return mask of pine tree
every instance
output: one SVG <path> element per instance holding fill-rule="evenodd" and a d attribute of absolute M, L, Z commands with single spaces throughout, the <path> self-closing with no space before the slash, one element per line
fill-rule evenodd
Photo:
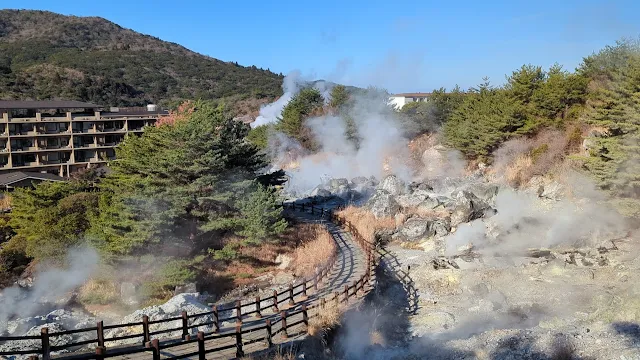
<path fill-rule="evenodd" d="M 258 170 L 266 166 L 265 158 L 256 146 L 245 140 L 249 130 L 247 125 L 224 117 L 224 109 L 203 103 L 196 103 L 194 112 L 183 120 L 148 129 L 142 137 L 128 137 L 118 149 L 117 160 L 110 164 L 112 171 L 101 183 L 100 215 L 95 218 L 92 234 L 101 247 L 109 252 L 126 253 L 157 243 L 195 247 L 205 235 L 217 231 L 231 231 L 242 227 L 237 205 L 246 191 L 252 187 Z"/>
<path fill-rule="evenodd" d="M 604 130 L 602 136 L 590 138 L 592 144 L 589 156 L 585 158 L 585 166 L 592 174 L 603 189 L 610 190 L 619 200 L 622 205 L 621 210 L 629 215 L 640 215 L 640 172 L 640 112 L 640 44 L 636 42 L 620 42 L 615 46 L 606 48 L 597 54 L 585 59 L 581 72 L 593 80 L 584 118 L 586 122 Z"/>
<path fill-rule="evenodd" d="M 281 215 L 281 209 L 279 205 L 280 202 L 273 189 L 268 189 L 258 184 L 253 191 L 243 200 L 239 203 L 242 217 L 241 222 L 242 230 L 237 233 L 240 235 L 246 237 L 248 243 L 257 243 L 271 236 L 279 234 L 286 228 L 287 224 Z"/>

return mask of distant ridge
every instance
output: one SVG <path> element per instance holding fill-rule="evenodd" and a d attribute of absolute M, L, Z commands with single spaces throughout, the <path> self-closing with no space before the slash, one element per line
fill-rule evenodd
<path fill-rule="evenodd" d="M 19 10 L 0 10 L 0 100 L 36 100 L 69 99 L 94 103 L 105 106 L 140 106 L 149 103 L 163 103 L 176 102 L 182 99 L 218 99 L 223 98 L 250 99 L 252 104 L 267 102 L 282 94 L 282 75 L 253 66 L 245 67 L 199 54 L 174 43 L 168 42 L 124 28 L 103 18 L 67 16 L 45 11 Z"/>

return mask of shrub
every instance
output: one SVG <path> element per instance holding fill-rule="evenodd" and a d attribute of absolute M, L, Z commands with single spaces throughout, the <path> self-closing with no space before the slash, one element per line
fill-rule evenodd
<path fill-rule="evenodd" d="M 112 303 L 118 299 L 118 292 L 117 287 L 114 282 L 104 279 L 90 279 L 80 288 L 78 296 L 79 301 L 83 304 L 104 305 Z"/>
<path fill-rule="evenodd" d="M 195 280 L 196 274 L 189 261 L 185 260 L 171 260 L 164 265 L 151 280 L 143 285 L 143 293 L 149 297 L 158 298 L 165 298 L 171 296 L 176 286 L 191 282 Z"/>

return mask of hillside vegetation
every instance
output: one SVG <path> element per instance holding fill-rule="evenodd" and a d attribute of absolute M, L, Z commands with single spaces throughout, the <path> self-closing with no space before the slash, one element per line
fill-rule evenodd
<path fill-rule="evenodd" d="M 126 29 L 102 18 L 66 16 L 44 11 L 10 10 L 0 10 L 0 99 L 71 99 L 92 102 L 102 105 L 125 106 L 141 105 L 152 102 L 161 103 L 178 102 L 182 99 L 272 99 L 282 94 L 282 76 L 253 66 L 245 67 L 222 61 L 193 52 L 179 45 Z"/>
<path fill-rule="evenodd" d="M 279 197 L 272 186 L 280 182 L 272 176 L 260 176 L 257 171 L 267 165 L 265 158 L 256 147 L 245 140 L 249 129 L 247 125 L 226 117 L 223 109 L 204 102 L 195 102 L 182 107 L 172 118 L 146 130 L 142 137 L 130 136 L 116 149 L 118 160 L 109 163 L 110 172 L 102 177 L 94 172 L 77 173 L 69 182 L 40 184 L 33 189 L 18 189 L 12 193 L 12 211 L 2 219 L 2 234 L 6 241 L 0 250 L 0 281 L 19 274 L 28 263 L 63 262 L 68 249 L 88 243 L 99 251 L 107 266 L 123 266 L 136 269 L 136 280 L 149 285 L 147 297 L 161 297 L 170 293 L 176 285 L 199 278 L 201 284 L 207 280 L 207 271 L 225 269 L 225 262 L 240 258 L 257 245 L 279 241 L 278 235 L 287 229 L 287 223 L 282 217 Z M 140 262 L 141 256 L 151 257 L 149 262 Z"/>

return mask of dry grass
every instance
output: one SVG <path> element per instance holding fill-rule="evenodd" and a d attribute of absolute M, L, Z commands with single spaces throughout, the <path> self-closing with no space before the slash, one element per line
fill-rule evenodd
<path fill-rule="evenodd" d="M 343 306 L 332 301 L 327 301 L 324 308 L 319 308 L 317 315 L 309 320 L 308 332 L 310 336 L 315 337 L 322 336 L 330 331 L 340 324 L 340 320 L 344 312 L 344 308 Z"/>
<path fill-rule="evenodd" d="M 296 249 L 293 253 L 293 260 L 291 266 L 296 275 L 305 277 L 314 275 L 316 267 L 321 267 L 337 250 L 335 242 L 329 232 L 322 226 L 318 224 L 305 224 L 307 232 L 312 232 L 308 238 L 312 239 Z"/>
<path fill-rule="evenodd" d="M 371 331 L 370 334 L 370 344 L 373 345 L 379 345 L 384 346 L 386 345 L 386 341 L 384 337 L 380 331 Z"/>
<path fill-rule="evenodd" d="M 421 165 L 422 157 L 424 152 L 428 149 L 432 148 L 438 144 L 439 140 L 436 134 L 424 134 L 417 137 L 410 141 L 408 145 L 411 155 L 412 160 L 419 166 Z"/>
<path fill-rule="evenodd" d="M 531 167 L 533 163 L 531 156 L 527 155 L 521 155 L 516 158 L 513 162 L 506 166 L 504 173 L 505 178 L 509 184 L 516 186 L 522 185 L 528 181 L 527 176 L 528 171 Z"/>
<path fill-rule="evenodd" d="M 491 172 L 495 175 L 500 176 L 511 186 L 518 187 L 525 185 L 535 176 L 551 175 L 560 171 L 564 166 L 568 156 L 579 152 L 586 129 L 579 125 L 568 125 L 564 131 L 548 129 L 540 132 L 535 136 L 530 138 L 522 137 L 505 142 L 495 153 L 494 167 Z"/>
<path fill-rule="evenodd" d="M 109 304 L 117 300 L 119 296 L 119 292 L 115 283 L 109 280 L 92 278 L 87 281 L 79 290 L 78 298 L 82 304 L 95 304 L 104 305 Z"/>
<path fill-rule="evenodd" d="M 12 201 L 11 196 L 7 193 L 2 193 L 4 194 L 0 194 L 0 209 L 10 209 L 11 207 Z"/>
<path fill-rule="evenodd" d="M 384 229 L 394 229 L 396 225 L 396 219 L 392 217 L 382 218 L 378 219 L 370 212 L 362 208 L 358 208 L 353 206 L 350 206 L 338 212 L 338 215 L 341 216 L 353 224 L 357 231 L 369 242 L 375 242 L 375 235 L 376 231 Z"/>

